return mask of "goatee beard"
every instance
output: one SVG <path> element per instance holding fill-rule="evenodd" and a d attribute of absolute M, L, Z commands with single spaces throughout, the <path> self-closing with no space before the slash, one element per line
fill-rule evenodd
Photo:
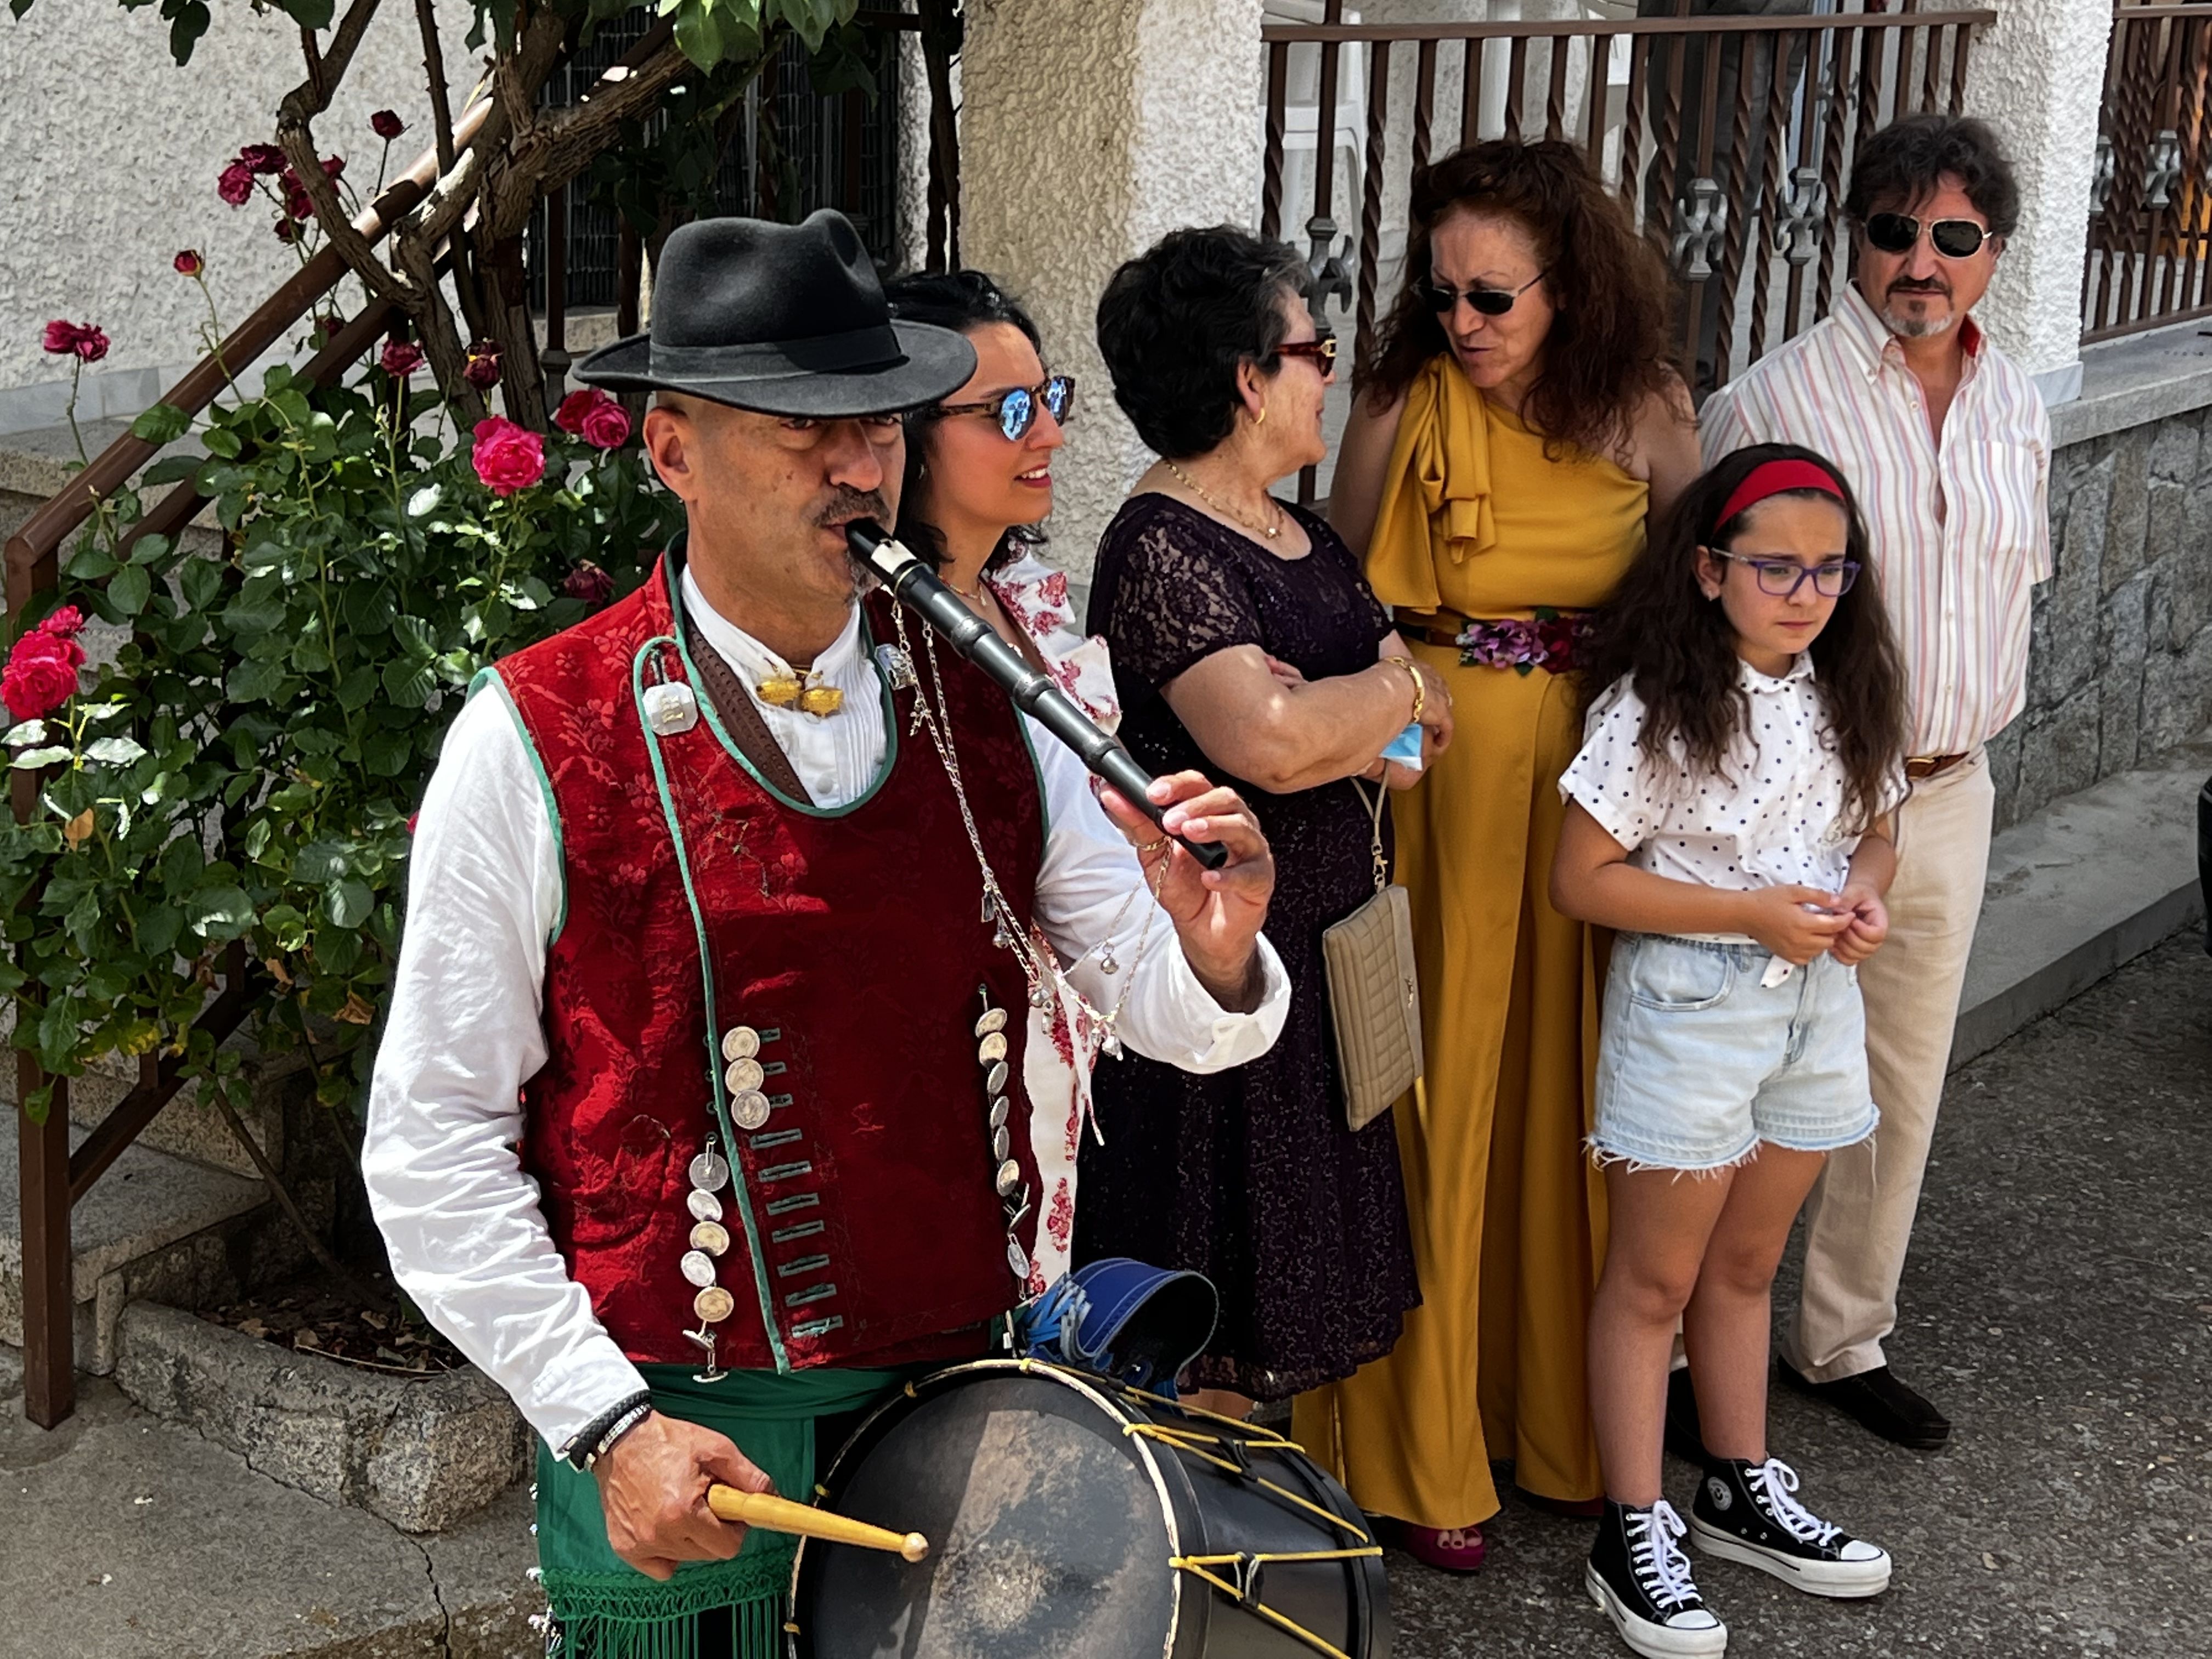
<path fill-rule="evenodd" d="M 1897 337 L 1916 339 L 1930 337 L 1942 334 L 1952 326 L 1954 317 L 1948 312 L 1939 316 L 1906 316 L 1892 308 L 1885 307 L 1881 318 L 1889 331 Z"/>

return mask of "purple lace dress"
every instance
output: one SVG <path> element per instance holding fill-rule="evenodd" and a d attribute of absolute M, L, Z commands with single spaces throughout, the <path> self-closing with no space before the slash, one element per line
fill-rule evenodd
<path fill-rule="evenodd" d="M 1276 795 L 1234 777 L 1200 750 L 1158 692 L 1161 685 L 1218 650 L 1253 643 L 1317 680 L 1369 667 L 1390 624 L 1342 540 L 1322 520 L 1298 511 L 1313 547 L 1304 559 L 1284 560 L 1171 498 L 1147 493 L 1126 503 L 1101 539 L 1087 625 L 1108 639 L 1125 713 L 1120 735 L 1153 772 L 1194 769 L 1237 787 L 1254 808 L 1273 849 L 1277 880 L 1266 931 L 1289 972 L 1292 1006 L 1279 1043 L 1257 1061 L 1206 1077 L 1136 1055 L 1098 1061 L 1092 1085 L 1103 1146 L 1086 1135 L 1081 1150 L 1074 1250 L 1078 1263 L 1115 1255 L 1205 1273 L 1221 1291 L 1221 1323 L 1194 1372 L 1196 1382 L 1276 1400 L 1346 1376 L 1395 1345 L 1404 1311 L 1420 1303 L 1390 1113 L 1350 1133 L 1334 1055 L 1320 935 L 1372 895 L 1370 813 L 1347 781 Z"/>

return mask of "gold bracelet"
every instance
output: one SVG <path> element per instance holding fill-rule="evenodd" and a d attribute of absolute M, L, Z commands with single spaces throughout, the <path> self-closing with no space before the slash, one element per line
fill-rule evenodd
<path fill-rule="evenodd" d="M 1404 656 L 1394 655 L 1382 659 L 1385 662 L 1404 667 L 1413 680 L 1414 694 L 1409 723 L 1416 724 L 1419 722 L 1425 706 L 1425 681 L 1413 660 Z"/>

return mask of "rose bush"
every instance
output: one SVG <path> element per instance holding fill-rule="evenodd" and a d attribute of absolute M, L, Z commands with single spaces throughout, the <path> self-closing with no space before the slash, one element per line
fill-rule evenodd
<path fill-rule="evenodd" d="M 212 410 L 199 435 L 207 454 L 157 462 L 145 483 L 191 479 L 210 501 L 225 539 L 219 556 L 191 552 L 158 533 L 125 538 L 140 502 L 124 491 L 65 554 L 54 610 L 21 623 L 0 689 L 16 724 L 4 737 L 15 768 L 40 775 L 37 811 L 26 823 L 0 819 L 0 910 L 14 961 L 0 966 L 0 994 L 27 994 L 14 1037 L 53 1076 L 76 1076 L 101 1054 L 179 1054 L 188 1076 L 225 1092 L 238 1085 L 237 1055 L 195 1028 L 222 949 L 241 940 L 255 966 L 248 1030 L 264 1051 L 305 1047 L 326 1103 L 350 1102 L 367 1074 L 368 1036 L 396 958 L 410 820 L 450 719 L 485 665 L 579 618 L 636 580 L 681 520 L 634 446 L 605 448 L 576 434 L 454 432 L 439 398 L 370 366 L 352 386 L 319 392 L 277 367 L 254 397 Z M 129 630 L 112 660 L 86 667 L 76 630 L 85 617 Z M 167 443 L 190 423 L 159 404 L 137 422 L 139 436 Z M 50 1089 L 26 1102 L 43 1115 Z"/>

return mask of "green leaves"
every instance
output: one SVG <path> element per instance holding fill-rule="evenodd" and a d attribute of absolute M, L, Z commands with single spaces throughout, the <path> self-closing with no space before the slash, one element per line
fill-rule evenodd
<path fill-rule="evenodd" d="M 166 445 L 181 437 L 191 428 L 192 417 L 184 410 L 166 403 L 156 403 L 140 414 L 132 422 L 130 430 L 134 438 L 158 445 Z"/>

